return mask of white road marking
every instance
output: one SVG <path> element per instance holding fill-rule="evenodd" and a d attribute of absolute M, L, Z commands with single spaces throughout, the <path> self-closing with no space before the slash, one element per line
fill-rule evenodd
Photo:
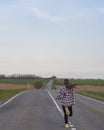
<path fill-rule="evenodd" d="M 75 127 L 72 125 L 70 125 L 70 127 Z"/>
<path fill-rule="evenodd" d="M 76 130 L 76 128 L 71 128 L 71 130 Z"/>
<path fill-rule="evenodd" d="M 49 91 L 48 89 L 47 91 L 48 93 L 56 106 L 59 111 L 64 118 L 64 114 L 59 106 L 56 102 L 52 95 Z M 73 128 L 70 129 L 72 130 L 76 130 L 76 128 L 74 128 L 74 126 L 69 120 L 68 124 L 69 123 L 71 128 L 72 126 Z"/>
<path fill-rule="evenodd" d="M 10 102 L 15 98 L 20 95 L 28 91 L 29 90 L 19 93 L 11 98 L 7 101 L 1 105 L 0 104 L 0 108 L 1 108 Z"/>
<path fill-rule="evenodd" d="M 53 97 L 49 91 L 48 89 L 47 91 L 54 103 L 61 114 L 63 117 L 64 115 L 61 109 L 58 105 Z"/>
<path fill-rule="evenodd" d="M 71 124 L 71 122 L 67 122 L 70 124 Z"/>

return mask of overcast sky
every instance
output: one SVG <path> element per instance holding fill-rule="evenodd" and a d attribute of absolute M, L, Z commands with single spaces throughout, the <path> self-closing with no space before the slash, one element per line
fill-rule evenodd
<path fill-rule="evenodd" d="M 54 75 L 58 77 L 77 78 L 104 78 L 104 0 L 0 0 L 0 74 L 15 74 L 19 73 L 24 74 L 33 74 L 45 77 Z"/>

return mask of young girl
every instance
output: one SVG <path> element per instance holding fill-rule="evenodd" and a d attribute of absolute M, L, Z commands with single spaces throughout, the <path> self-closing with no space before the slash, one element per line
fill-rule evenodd
<path fill-rule="evenodd" d="M 75 104 L 75 95 L 73 89 L 74 88 L 76 84 L 71 85 L 68 79 L 65 79 L 64 82 L 64 87 L 60 89 L 60 90 L 56 98 L 57 99 L 61 100 L 61 102 L 64 114 L 65 126 L 65 128 L 69 128 L 68 120 L 68 116 L 72 117 L 71 116 L 73 115 L 72 106 L 73 105 Z"/>

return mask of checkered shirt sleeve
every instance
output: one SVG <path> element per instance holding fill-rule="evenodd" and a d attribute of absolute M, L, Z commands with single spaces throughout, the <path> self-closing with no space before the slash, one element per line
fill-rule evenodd
<path fill-rule="evenodd" d="M 71 89 L 72 90 L 67 89 L 64 87 L 60 89 L 56 98 L 56 99 L 61 100 L 61 104 L 64 106 L 70 106 L 75 104 L 75 94 L 73 90 Z"/>

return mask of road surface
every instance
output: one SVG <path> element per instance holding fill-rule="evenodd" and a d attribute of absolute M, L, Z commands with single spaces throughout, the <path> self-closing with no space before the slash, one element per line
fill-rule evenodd
<path fill-rule="evenodd" d="M 52 81 L 50 81 L 45 89 L 35 90 L 30 90 L 18 96 L 8 103 L 0 108 L 0 130 L 65 130 L 64 126 L 64 122 L 63 118 L 62 111 L 60 112 L 55 103 L 57 103 L 61 109 L 60 101 L 55 101 L 55 96 L 56 98 L 57 91 L 51 89 Z M 69 119 L 70 125 L 71 126 L 70 130 L 104 130 L 104 104 L 102 104 L 93 100 L 90 100 L 81 96 L 78 95 L 76 96 L 77 100 L 76 104 L 73 108 L 74 112 L 73 118 Z M 52 98 L 53 96 L 53 100 Z"/>

